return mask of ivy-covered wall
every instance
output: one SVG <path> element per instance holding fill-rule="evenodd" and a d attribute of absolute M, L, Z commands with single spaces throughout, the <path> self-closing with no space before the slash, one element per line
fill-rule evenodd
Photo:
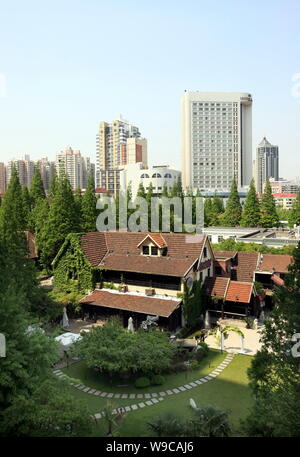
<path fill-rule="evenodd" d="M 94 271 L 92 267 L 85 256 L 80 244 L 80 234 L 69 234 L 59 252 L 53 263 L 54 273 L 54 281 L 55 287 L 65 289 L 72 284 L 72 286 L 76 285 L 78 291 L 86 292 L 94 289 Z"/>

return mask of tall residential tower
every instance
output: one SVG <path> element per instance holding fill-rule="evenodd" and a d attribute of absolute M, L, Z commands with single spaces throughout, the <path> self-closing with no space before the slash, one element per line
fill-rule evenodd
<path fill-rule="evenodd" d="M 241 190 L 250 183 L 252 176 L 252 96 L 247 93 L 191 92 L 185 91 L 181 101 L 181 147 L 182 169 L 182 183 L 184 188 L 190 187 L 194 190 L 199 189 L 203 192 L 229 192 L 233 178 L 236 177 L 239 189 Z"/>
<path fill-rule="evenodd" d="M 104 122 L 100 122 L 96 142 L 97 167 L 96 174 L 96 179 L 97 187 L 101 187 L 106 189 L 111 193 L 115 193 L 119 189 L 120 179 L 119 174 L 121 169 L 127 164 L 132 163 L 143 162 L 146 167 L 147 163 L 147 140 L 142 137 L 138 128 L 123 120 L 115 120 L 110 123 Z"/>

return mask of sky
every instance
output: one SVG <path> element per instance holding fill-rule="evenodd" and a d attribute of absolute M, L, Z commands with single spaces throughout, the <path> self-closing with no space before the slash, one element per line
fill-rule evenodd
<path fill-rule="evenodd" d="M 184 90 L 248 92 L 253 95 L 253 155 L 256 146 L 265 135 L 271 143 L 279 145 L 280 163 L 280 176 L 290 178 L 300 175 L 300 41 L 299 28 L 300 0 L 226 0 L 186 0 L 116 1 L 90 0 L 25 0 L 0 0 L 0 162 L 27 154 L 34 160 L 47 156 L 54 161 L 56 153 L 70 145 L 95 161 L 96 137 L 99 121 L 112 121 L 121 116 L 140 128 L 142 136 L 148 138 L 148 161 L 150 165 L 168 164 L 180 168 L 180 99 Z"/>

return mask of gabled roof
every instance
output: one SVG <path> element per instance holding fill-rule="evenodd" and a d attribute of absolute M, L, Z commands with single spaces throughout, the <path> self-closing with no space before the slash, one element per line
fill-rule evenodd
<path fill-rule="evenodd" d="M 277 273 L 288 273 L 288 267 L 292 262 L 293 264 L 293 257 L 289 255 L 268 254 L 264 254 L 263 253 L 261 262 L 258 267 L 257 271 L 264 271 L 272 273 L 276 272 Z"/>
<path fill-rule="evenodd" d="M 251 300 L 251 298 L 253 290 L 253 283 L 234 281 L 230 281 L 226 296 L 226 301 L 230 301 L 244 303 L 249 303 Z"/>
<path fill-rule="evenodd" d="M 157 315 L 163 317 L 169 317 L 179 305 L 182 301 L 178 299 L 150 297 L 136 293 L 122 293 L 112 290 L 104 290 L 96 290 L 89 295 L 80 300 L 80 303 L 117 309 L 152 315 Z"/>
<path fill-rule="evenodd" d="M 150 233 L 146 235 L 146 236 L 138 245 L 139 248 L 146 240 L 152 241 L 158 248 L 162 248 L 167 246 L 167 244 L 165 240 L 161 234 L 155 233 Z"/>
<path fill-rule="evenodd" d="M 112 270 L 126 271 L 182 277 L 191 269 L 200 256 L 207 239 L 205 234 L 188 235 L 180 233 L 167 233 L 157 234 L 141 232 L 127 232 L 118 231 L 114 232 L 91 232 L 83 235 L 79 235 L 81 246 L 89 263 L 94 267 Z M 155 234 L 155 242 L 161 244 L 163 240 L 168 248 L 167 256 L 142 256 L 139 246 L 149 235 L 152 239 Z"/>
<path fill-rule="evenodd" d="M 205 286 L 206 292 L 209 296 L 219 298 L 225 298 L 230 281 L 230 279 L 229 278 L 219 277 L 207 277 L 205 281 Z"/>
<path fill-rule="evenodd" d="M 215 259 L 220 260 L 224 260 L 229 258 L 233 258 L 237 255 L 237 251 L 226 251 L 222 250 L 220 251 L 214 251 L 214 253 Z"/>

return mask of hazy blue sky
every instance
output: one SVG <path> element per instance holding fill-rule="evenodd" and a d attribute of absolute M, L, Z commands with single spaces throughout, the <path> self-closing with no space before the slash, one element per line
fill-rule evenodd
<path fill-rule="evenodd" d="M 292 76 L 300 73 L 299 0 L 265 0 L 255 1 L 235 0 L 136 1 L 130 0 L 109 2 L 100 0 L 0 1 L 0 161 L 6 161 L 12 157 L 27 153 L 34 159 L 44 156 L 54 159 L 57 152 L 68 145 L 95 159 L 95 139 L 98 123 L 102 120 L 112 120 L 120 115 L 139 127 L 144 137 L 148 138 L 149 163 L 180 166 L 180 98 L 184 90 L 217 91 L 240 91 L 253 93 L 253 150 L 264 135 L 280 148 L 280 175 L 291 178 L 300 174 L 300 90 L 295 86 L 292 95 Z M 6 82 L 6 97 L 3 85 L 3 78 Z"/>

